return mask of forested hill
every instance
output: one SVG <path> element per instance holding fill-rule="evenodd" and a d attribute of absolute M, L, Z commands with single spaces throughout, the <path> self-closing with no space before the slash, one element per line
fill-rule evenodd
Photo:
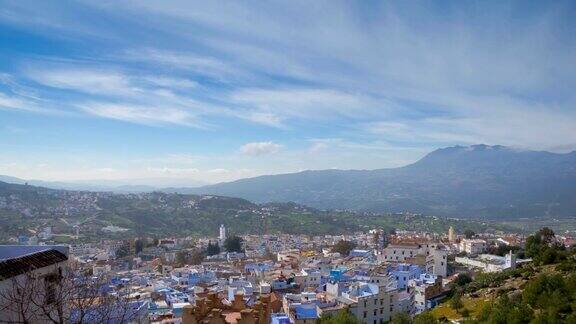
<path fill-rule="evenodd" d="M 475 145 L 467 147 L 457 146 L 433 151 L 414 164 L 399 168 L 370 170 L 331 170 L 309 171 L 287 174 L 264 176 L 190 189 L 175 189 L 171 191 L 241 197 L 255 202 L 292 201 L 317 208 L 344 209 L 381 212 L 399 212 L 406 211 L 445 216 L 495 219 L 550 216 L 557 217 L 569 217 L 576 215 L 576 152 L 561 154 L 539 151 L 525 151 L 499 146 Z"/>
<path fill-rule="evenodd" d="M 473 222 L 458 221 L 414 215 L 388 215 L 369 213 L 357 213 L 345 211 L 323 211 L 293 203 L 276 203 L 256 204 L 243 199 L 219 196 L 166 193 L 160 192 L 129 194 L 122 194 L 106 192 L 73 191 L 61 190 L 0 182 L 0 221 L 1 239 L 22 234 L 33 234 L 47 226 L 52 226 L 55 233 L 74 233 L 77 227 L 83 235 L 98 238 L 105 234 L 101 229 L 110 225 L 118 226 L 129 230 L 121 235 L 135 236 L 148 234 L 181 236 L 182 235 L 216 235 L 220 224 L 226 225 L 231 231 L 239 234 L 248 233 L 258 234 L 266 232 L 271 233 L 334 234 L 370 229 L 376 227 L 389 229 L 393 228 L 438 231 L 446 231 L 451 224 L 462 230 L 470 228 L 475 230 L 486 229 L 490 225 Z"/>

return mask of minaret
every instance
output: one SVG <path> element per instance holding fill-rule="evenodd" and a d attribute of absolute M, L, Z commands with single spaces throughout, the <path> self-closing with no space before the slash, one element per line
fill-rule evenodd
<path fill-rule="evenodd" d="M 224 225 L 222 224 L 220 225 L 219 234 L 219 240 L 223 243 L 226 239 L 226 230 Z"/>
<path fill-rule="evenodd" d="M 506 254 L 505 259 L 505 269 L 515 269 L 516 267 L 516 255 L 514 252 L 510 250 L 508 254 Z"/>
<path fill-rule="evenodd" d="M 451 226 L 450 225 L 448 232 L 448 239 L 450 243 L 451 241 L 451 243 L 455 241 L 455 235 L 454 228 Z"/>

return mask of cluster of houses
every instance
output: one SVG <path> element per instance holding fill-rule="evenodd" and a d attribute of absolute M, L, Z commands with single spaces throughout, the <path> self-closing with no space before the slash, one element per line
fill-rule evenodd
<path fill-rule="evenodd" d="M 57 251 L 55 259 L 25 269 L 32 271 L 58 271 L 63 268 L 89 270 L 91 276 L 105 278 L 110 292 L 118 294 L 120 287 L 127 292 L 125 297 L 136 311 L 124 322 L 153 323 L 314 323 L 320 318 L 346 310 L 362 323 L 373 324 L 388 322 L 398 313 L 406 313 L 413 316 L 436 306 L 448 295 L 452 282 L 458 275 L 455 266 L 473 271 L 498 271 L 514 267 L 520 262 L 512 252 L 502 257 L 486 254 L 489 245 L 508 242 L 498 236 L 469 238 L 458 237 L 452 228 L 446 236 L 409 232 L 398 232 L 392 235 L 377 231 L 340 236 L 307 237 L 298 235 L 254 236 L 244 237 L 244 253 L 223 252 L 195 264 L 177 264 L 175 256 L 188 241 L 180 239 L 161 239 L 151 246 L 145 246 L 130 258 L 118 257 L 115 252 L 122 247 L 122 243 L 106 242 L 97 246 L 86 244 L 69 247 L 53 246 L 19 246 L 14 253 L 0 253 L 0 284 L 6 285 L 16 277 L 24 275 L 23 271 L 9 272 L 15 260 L 34 259 L 36 254 Z M 339 240 L 349 240 L 359 247 L 344 255 L 331 249 Z M 216 241 L 225 241 L 226 232 L 222 226 Z M 197 248 L 207 244 L 211 239 L 200 239 L 195 242 Z M 6 320 L 10 314 L 1 314 L 0 320 Z"/>

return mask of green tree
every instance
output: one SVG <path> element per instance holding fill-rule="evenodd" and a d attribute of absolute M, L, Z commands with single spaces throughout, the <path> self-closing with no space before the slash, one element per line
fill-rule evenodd
<path fill-rule="evenodd" d="M 454 285 L 459 286 L 459 287 L 464 286 L 473 281 L 469 274 L 465 273 L 460 273 L 457 278 L 453 281 Z"/>
<path fill-rule="evenodd" d="M 216 255 L 220 253 L 220 248 L 218 244 L 218 243 L 211 244 L 213 243 L 211 242 L 209 242 L 206 250 L 206 254 L 209 256 Z"/>
<path fill-rule="evenodd" d="M 277 261 L 277 256 L 268 248 L 266 248 L 263 257 L 264 259 L 273 261 Z"/>
<path fill-rule="evenodd" d="M 537 237 L 538 235 L 542 241 L 542 242 L 547 244 L 552 242 L 555 236 L 555 234 L 553 230 L 547 227 L 543 227 L 536 233 Z"/>
<path fill-rule="evenodd" d="M 395 315 L 394 315 L 391 321 L 391 324 L 411 324 L 412 322 L 411 318 L 410 317 L 407 313 L 402 312 Z"/>
<path fill-rule="evenodd" d="M 227 252 L 243 252 L 242 245 L 242 238 L 234 235 L 227 238 L 226 239 L 224 243 L 224 246 Z"/>
<path fill-rule="evenodd" d="M 460 291 L 456 291 L 450 301 L 450 304 L 452 308 L 458 311 L 459 310 L 464 306 L 461 297 L 462 299 L 462 292 Z"/>
<path fill-rule="evenodd" d="M 136 239 L 135 242 L 135 253 L 136 255 L 143 251 L 144 245 L 144 241 L 141 239 Z"/>
<path fill-rule="evenodd" d="M 569 254 L 564 246 L 554 241 L 555 234 L 551 229 L 544 227 L 534 234 L 528 237 L 525 246 L 525 255 L 529 257 L 533 258 L 534 264 L 539 265 L 543 265 L 557 263 L 567 258 Z"/>
<path fill-rule="evenodd" d="M 124 258 L 130 255 L 130 249 L 128 245 L 122 245 L 121 247 L 116 250 L 116 257 L 119 258 Z"/>
<path fill-rule="evenodd" d="M 332 247 L 331 251 L 339 253 L 344 256 L 348 256 L 352 250 L 357 246 L 354 242 L 344 240 L 340 240 Z"/>
<path fill-rule="evenodd" d="M 185 265 L 188 264 L 189 256 L 187 252 L 188 251 L 179 251 L 177 252 L 176 253 L 175 264 L 180 267 Z"/>
<path fill-rule="evenodd" d="M 522 300 L 533 308 L 545 309 L 552 308 L 558 308 L 559 310 L 564 312 L 570 310 L 570 293 L 567 289 L 569 285 L 560 274 L 555 274 L 551 275 L 543 274 L 530 281 L 525 287 L 522 296 Z"/>
<path fill-rule="evenodd" d="M 434 324 L 438 323 L 438 322 L 430 312 L 424 312 L 420 314 L 416 316 L 415 316 L 412 322 L 414 324 Z"/>
<path fill-rule="evenodd" d="M 473 238 L 476 234 L 474 231 L 470 230 L 466 230 L 465 232 L 464 230 L 464 234 L 467 239 L 469 239 Z"/>
<path fill-rule="evenodd" d="M 341 309 L 337 314 L 333 316 L 329 315 L 322 315 L 317 321 L 318 324 L 357 324 L 359 323 L 353 315 L 346 309 Z"/>
<path fill-rule="evenodd" d="M 191 253 L 189 260 L 189 263 L 193 265 L 197 265 L 201 264 L 204 260 L 204 256 L 200 250 L 196 249 Z"/>

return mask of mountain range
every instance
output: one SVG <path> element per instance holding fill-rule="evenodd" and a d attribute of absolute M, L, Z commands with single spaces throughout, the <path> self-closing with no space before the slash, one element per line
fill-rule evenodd
<path fill-rule="evenodd" d="M 15 184 L 24 184 L 55 189 L 90 191 L 104 191 L 120 193 L 133 193 L 159 191 L 167 187 L 182 187 L 191 188 L 206 185 L 208 184 L 202 181 L 174 179 L 166 178 L 133 179 L 123 180 L 93 180 L 71 181 L 67 182 L 63 181 L 49 181 L 29 179 L 25 179 L 4 175 L 0 175 L 0 181 Z"/>
<path fill-rule="evenodd" d="M 416 162 L 405 167 L 370 170 L 324 170 L 262 176 L 190 189 L 165 189 L 182 193 L 213 194 L 243 198 L 256 202 L 285 202 L 290 201 L 321 209 L 339 209 L 382 212 L 398 212 L 407 211 L 442 216 L 496 219 L 551 216 L 556 217 L 567 217 L 576 216 L 576 151 L 569 153 L 554 153 L 542 151 L 519 150 L 503 146 L 474 145 L 451 147 L 435 150 Z"/>
<path fill-rule="evenodd" d="M 201 186 L 197 183 L 190 183 L 186 186 L 162 188 L 128 181 L 100 183 L 79 182 L 73 183 L 37 181 L 28 181 L 0 175 L 0 181 L 40 186 L 58 189 L 123 192 L 143 192 L 160 191 L 170 193 L 216 195 L 242 198 L 257 203 L 282 202 L 293 202 L 319 209 L 334 209 L 383 213 L 409 212 L 461 218 L 510 219 L 538 217 L 576 217 L 576 152 L 562 153 L 522 150 L 501 146 L 480 145 L 456 146 L 435 150 L 416 162 L 405 167 L 370 170 L 312 170 L 295 173 L 261 176 L 223 183 Z"/>
<path fill-rule="evenodd" d="M 462 232 L 467 229 L 478 230 L 515 230 L 504 225 L 492 223 L 450 219 L 409 214 L 390 214 L 360 213 L 345 211 L 323 211 L 293 203 L 277 203 L 255 204 L 244 199 L 210 195 L 199 195 L 158 192 L 138 193 L 124 193 L 77 191 L 45 188 L 35 186 L 0 182 L 0 243 L 10 242 L 20 235 L 35 235 L 49 226 L 56 235 L 55 242 L 64 244 L 79 235 L 82 241 L 93 241 L 108 238 L 124 239 L 130 237 L 163 235 L 167 236 L 216 235 L 221 224 L 225 225 L 231 233 L 243 234 L 272 233 L 286 233 L 315 235 L 348 233 L 375 228 L 387 229 L 420 230 L 444 232 L 451 226 Z M 107 230 L 112 224 L 119 232 Z"/>

